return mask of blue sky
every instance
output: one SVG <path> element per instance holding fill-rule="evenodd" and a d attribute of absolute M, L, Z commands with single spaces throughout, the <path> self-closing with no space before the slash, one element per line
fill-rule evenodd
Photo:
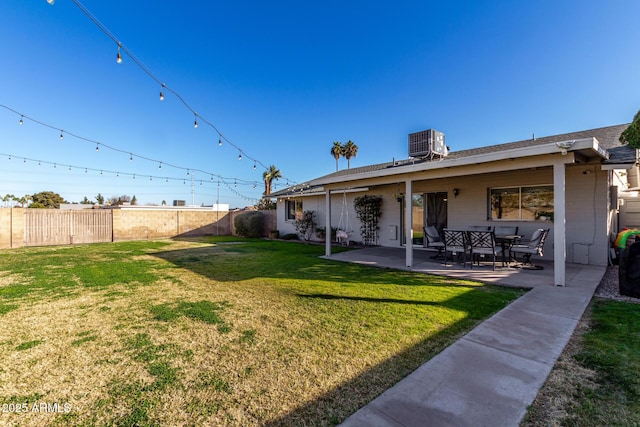
<path fill-rule="evenodd" d="M 249 205 L 263 193 L 262 166 L 276 165 L 286 177 L 278 182 L 276 189 L 335 171 L 335 162 L 329 153 L 333 141 L 354 141 L 359 147 L 358 156 L 351 161 L 352 167 L 407 158 L 407 133 L 433 128 L 443 131 L 452 151 L 562 133 L 630 122 L 640 107 L 640 4 L 637 0 L 508 2 L 504 1 L 415 2 L 335 1 L 312 2 L 124 1 L 82 0 L 82 4 L 163 82 L 176 91 L 201 116 L 210 122 L 239 149 L 225 142 L 219 148 L 217 131 L 201 122 L 197 129 L 193 128 L 194 116 L 174 95 L 165 90 L 165 101 L 159 101 L 160 86 L 124 55 L 122 64 L 116 64 L 117 46 L 69 0 L 56 0 L 52 7 L 44 0 L 4 0 L 0 6 L 0 33 L 3 62 L 0 72 L 0 104 L 16 111 L 0 108 L 0 195 L 56 191 L 72 203 L 97 196 L 134 195 L 142 204 L 181 199 L 198 204 L 227 203 L 234 207 Z M 61 142 L 59 129 L 105 144 L 96 152 L 94 144 L 67 135 Z M 19 126 L 20 113 L 50 125 L 54 130 L 26 119 Z"/>

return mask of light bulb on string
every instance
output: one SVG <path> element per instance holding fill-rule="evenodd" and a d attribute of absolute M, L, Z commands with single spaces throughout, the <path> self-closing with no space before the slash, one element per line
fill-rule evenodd
<path fill-rule="evenodd" d="M 122 56 L 120 52 L 121 46 L 120 42 L 119 44 L 118 42 L 118 49 L 116 61 L 119 64 L 123 63 L 122 62 Z"/>
<path fill-rule="evenodd" d="M 242 154 L 240 151 L 238 158 L 238 160 L 242 160 Z"/>
<path fill-rule="evenodd" d="M 253 170 L 256 170 L 256 163 L 254 160 Z"/>
<path fill-rule="evenodd" d="M 57 166 L 55 162 L 54 164 L 54 168 L 58 167 Z"/>
<path fill-rule="evenodd" d="M 152 176 L 148 177 L 150 178 L 150 181 L 152 181 Z"/>
<path fill-rule="evenodd" d="M 197 115 L 198 114 L 195 114 L 194 123 L 194 128 L 198 128 Z"/>
<path fill-rule="evenodd" d="M 220 136 L 219 138 L 218 145 L 221 146 L 222 146 L 222 141 Z"/>
<path fill-rule="evenodd" d="M 23 117 L 22 115 L 19 121 L 19 124 L 22 125 L 23 123 Z"/>
<path fill-rule="evenodd" d="M 68 170 L 71 171 L 71 167 L 69 164 Z"/>
<path fill-rule="evenodd" d="M 88 173 L 88 171 L 86 167 L 85 169 L 85 173 Z"/>
<path fill-rule="evenodd" d="M 187 170 L 187 176 L 191 175 L 190 174 L 190 170 L 188 168 Z"/>
<path fill-rule="evenodd" d="M 99 152 L 99 144 L 97 144 L 96 147 L 96 152 Z"/>
<path fill-rule="evenodd" d="M 101 169 L 100 174 L 101 175 L 103 175 L 103 171 Z"/>
<path fill-rule="evenodd" d="M 38 162 L 38 166 L 41 166 L 41 162 L 39 160 Z"/>
<path fill-rule="evenodd" d="M 166 177 L 165 182 L 169 183 L 168 182 L 168 177 Z"/>
<path fill-rule="evenodd" d="M 132 153 L 130 153 L 130 162 L 134 161 L 133 160 Z"/>
<path fill-rule="evenodd" d="M 51 5 L 54 5 L 55 1 L 56 0 L 47 0 L 47 3 Z"/>
<path fill-rule="evenodd" d="M 59 139 L 62 140 L 64 139 L 63 130 L 60 130 L 60 134 Z"/>
<path fill-rule="evenodd" d="M 237 183 L 235 179 L 234 180 L 234 188 L 237 188 Z"/>
<path fill-rule="evenodd" d="M 160 162 L 159 165 L 159 169 L 162 169 L 162 162 Z"/>
<path fill-rule="evenodd" d="M 133 174 L 133 179 L 135 179 L 135 174 Z"/>
<path fill-rule="evenodd" d="M 165 86 L 165 85 L 163 82 L 162 84 L 159 97 L 160 101 L 163 101 L 164 99 L 163 89 Z"/>

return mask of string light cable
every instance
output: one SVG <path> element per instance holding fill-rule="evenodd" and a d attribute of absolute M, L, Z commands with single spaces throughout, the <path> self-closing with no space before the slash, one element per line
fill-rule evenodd
<path fill-rule="evenodd" d="M 4 153 L 0 153 L 0 157 L 5 157 L 8 161 L 17 160 L 21 161 L 25 164 L 38 164 L 38 166 L 49 165 L 56 169 L 59 167 L 71 171 L 84 171 L 84 173 L 94 172 L 103 175 L 112 175 L 118 177 L 129 177 L 133 179 L 147 179 L 150 181 L 158 180 L 156 181 L 167 183 L 171 181 L 177 183 L 181 182 L 185 184 L 188 182 L 185 178 L 143 174 L 137 173 L 129 173 L 89 167 L 35 159 L 26 157 L 17 156 L 13 154 Z M 220 175 L 210 175 L 210 180 L 204 179 L 198 179 L 199 185 L 211 185 L 220 182 L 224 184 L 229 190 L 237 196 L 249 201 L 258 202 L 259 198 L 246 196 L 233 187 L 229 182 L 233 181 L 234 185 L 251 186 L 254 190 L 257 186 L 257 182 L 234 178 L 224 177 Z M 218 181 L 213 181 L 215 177 Z"/>
<path fill-rule="evenodd" d="M 251 156 L 244 150 L 226 137 L 219 129 L 216 125 L 201 115 L 175 90 L 169 86 L 158 77 L 129 49 L 99 20 L 78 0 L 71 0 L 81 12 L 109 38 L 116 44 L 118 50 L 117 57 L 117 63 L 122 62 L 121 52 L 125 53 L 132 61 L 132 62 L 161 87 L 160 94 L 160 100 L 164 100 L 165 96 L 164 92 L 165 90 L 175 96 L 195 117 L 194 126 L 197 127 L 199 123 L 203 123 L 211 127 L 218 135 L 220 145 L 223 140 L 241 153 L 240 158 L 243 155 L 247 158 L 262 166 L 266 170 L 270 169 L 258 159 Z M 46 0 L 53 6 L 53 1 Z"/>
<path fill-rule="evenodd" d="M 99 141 L 82 136 L 67 130 L 63 130 L 60 128 L 33 118 L 25 114 L 19 112 L 5 105 L 0 104 L 1 107 L 20 117 L 20 126 L 27 120 L 47 128 L 59 131 L 62 139 L 62 135 L 71 137 L 95 146 L 96 152 L 101 148 L 105 148 L 112 151 L 124 154 L 129 156 L 129 161 L 132 162 L 134 158 L 150 162 L 154 164 L 159 165 L 158 169 L 162 169 L 165 167 L 169 167 L 186 172 L 186 174 L 198 172 L 204 175 L 213 177 L 219 175 L 208 171 L 190 167 L 185 167 L 173 164 L 159 159 L 155 159 L 134 153 L 134 151 L 117 148 Z M 254 182 L 252 181 L 240 180 L 243 182 Z M 227 178 L 230 179 L 237 179 L 235 178 Z"/>

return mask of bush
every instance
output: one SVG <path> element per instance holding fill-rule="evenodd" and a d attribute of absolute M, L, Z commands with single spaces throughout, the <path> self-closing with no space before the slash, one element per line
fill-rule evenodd
<path fill-rule="evenodd" d="M 262 237 L 264 228 L 264 213 L 256 211 L 252 211 L 239 214 L 235 217 L 234 222 L 235 229 L 237 234 L 243 237 L 249 237 L 253 238 Z"/>
<path fill-rule="evenodd" d="M 294 223 L 295 229 L 300 233 L 302 237 L 305 241 L 309 241 L 314 230 L 316 225 L 314 219 L 315 214 L 314 211 L 304 211 L 301 217 L 297 218 Z"/>
<path fill-rule="evenodd" d="M 289 233 L 280 237 L 281 239 L 286 240 L 298 240 L 299 238 L 298 234 L 294 233 Z"/>
<path fill-rule="evenodd" d="M 324 227 L 319 227 L 315 229 L 315 232 L 317 236 L 320 240 L 325 240 L 326 238 L 326 228 Z M 331 241 L 335 241 L 336 240 L 336 236 L 337 228 L 335 227 L 331 227 L 331 235 L 330 239 Z"/>

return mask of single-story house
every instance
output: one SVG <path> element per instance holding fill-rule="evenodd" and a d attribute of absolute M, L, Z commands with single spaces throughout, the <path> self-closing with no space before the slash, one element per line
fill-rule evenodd
<path fill-rule="evenodd" d="M 469 226 L 498 225 L 518 226 L 518 233 L 528 237 L 538 228 L 551 229 L 545 244 L 544 258 L 553 261 L 555 285 L 565 286 L 565 262 L 606 266 L 611 258 L 611 244 L 620 227 L 620 200 L 638 197 L 638 151 L 618 142 L 620 135 L 629 124 L 601 128 L 458 151 L 447 149 L 427 150 L 420 156 L 412 156 L 412 137 L 417 134 L 409 135 L 410 159 L 342 170 L 272 193 L 277 200 L 277 227 L 281 235 L 295 232 L 294 221 L 302 211 L 314 211 L 317 225 L 327 230 L 338 228 L 348 232 L 350 241 L 363 241 L 354 206 L 354 198 L 365 195 L 382 197 L 382 212 L 372 245 L 406 247 L 406 266 L 411 267 L 413 263 L 413 247 L 427 245 L 422 236 L 423 226 L 433 225 L 439 228 L 465 229 Z M 325 233 L 326 255 L 331 256 L 331 233 Z"/>

